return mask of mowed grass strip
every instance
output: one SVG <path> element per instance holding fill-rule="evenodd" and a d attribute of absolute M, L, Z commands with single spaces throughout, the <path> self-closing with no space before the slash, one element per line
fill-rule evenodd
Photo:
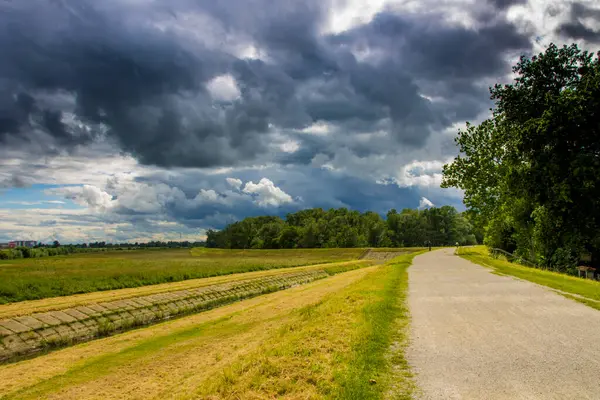
<path fill-rule="evenodd" d="M 380 267 L 360 281 L 319 302 L 296 311 L 297 316 L 289 323 L 281 327 L 275 335 L 264 341 L 256 351 L 238 360 L 206 381 L 197 392 L 198 398 L 217 399 L 309 398 L 348 399 L 380 399 L 386 397 L 409 400 L 413 389 L 410 371 L 404 355 L 407 339 L 408 312 L 406 302 L 407 284 L 407 270 L 415 254 L 399 256 L 392 262 Z"/>
<path fill-rule="evenodd" d="M 493 268 L 496 273 L 513 276 L 555 289 L 561 292 L 565 292 L 568 297 L 588 305 L 593 308 L 600 309 L 600 282 L 591 280 L 525 266 L 510 262 L 504 259 L 497 259 L 492 257 L 485 246 L 473 246 L 459 249 L 458 255 L 468 260 L 483 266 Z M 574 295 L 569 297 L 568 293 Z"/>
<path fill-rule="evenodd" d="M 247 280 L 228 282 L 224 284 L 210 286 L 209 290 L 172 292 L 165 298 L 157 299 L 153 296 L 135 298 L 133 302 L 115 302 L 98 304 L 106 310 L 87 317 L 77 309 L 63 309 L 63 317 L 70 315 L 76 317 L 77 322 L 65 322 L 50 329 L 40 329 L 39 325 L 49 317 L 54 317 L 58 314 L 32 314 L 25 323 L 39 324 L 37 329 L 33 327 L 26 331 L 10 334 L 5 338 L 0 331 L 0 362 L 15 362 L 20 359 L 75 344 L 157 323 L 166 320 L 177 318 L 223 306 L 231 303 L 309 283 L 314 281 L 369 265 L 369 263 L 356 261 L 354 262 L 338 263 L 332 268 L 301 268 L 287 269 L 288 273 L 281 273 Z M 18 320 L 0 320 L 0 324 L 9 328 L 18 324 Z M 89 305 L 83 312 L 93 312 L 93 306 Z M 22 341 L 23 337 L 27 337 L 27 341 Z"/>
<path fill-rule="evenodd" d="M 407 284 L 406 269 L 413 254 L 395 259 L 393 264 L 357 269 L 302 286 L 244 301 L 200 314 L 77 346 L 31 360 L 0 367 L 0 393 L 5 393 L 4 399 L 35 399 L 39 398 L 90 399 L 120 398 L 125 399 L 173 398 L 184 399 L 322 399 L 326 398 L 359 399 L 382 398 L 391 393 L 393 398 L 408 398 L 412 386 L 403 353 L 406 333 L 407 313 L 404 298 Z"/>
<path fill-rule="evenodd" d="M 92 292 L 136 287 L 237 273 L 351 260 L 358 259 L 365 249 L 301 249 L 267 250 L 177 249 L 160 250 L 115 251 L 99 253 L 86 253 L 34 259 L 6 260 L 0 261 L 0 304 Z"/>
<path fill-rule="evenodd" d="M 0 399 L 74 398 L 99 399 L 112 398 L 197 398 L 196 392 L 204 380 L 224 370 L 236 360 L 253 351 L 266 339 L 276 334 L 283 325 L 298 317 L 296 310 L 317 303 L 326 297 L 360 280 L 377 267 L 370 267 L 355 270 L 284 291 L 259 297 L 191 316 L 159 324 L 146 328 L 75 346 L 33 359 L 0 367 Z"/>

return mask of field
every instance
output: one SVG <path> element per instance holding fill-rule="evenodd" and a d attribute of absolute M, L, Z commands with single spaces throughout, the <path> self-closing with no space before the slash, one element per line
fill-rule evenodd
<path fill-rule="evenodd" d="M 358 259 L 365 249 L 303 249 L 281 250 L 223 250 L 198 248 L 193 249 L 115 251 L 96 253 L 76 254 L 65 256 L 0 261 L 0 304 L 67 295 L 136 287 L 237 273 L 351 260 Z"/>
<path fill-rule="evenodd" d="M 458 255 L 473 262 L 493 269 L 497 274 L 509 275 L 555 289 L 559 293 L 597 309 L 600 309 L 600 282 L 567 275 L 520 265 L 503 259 L 497 259 L 490 256 L 485 246 L 472 246 L 474 247 L 460 248 Z"/>
<path fill-rule="evenodd" d="M 65 399 L 147 398 L 214 399 L 265 399 L 276 398 L 299 399 L 350 399 L 409 398 L 413 387 L 404 356 L 408 320 L 405 300 L 407 284 L 407 269 L 416 252 L 403 255 L 386 264 L 355 269 L 286 290 L 257 297 L 197 314 L 59 350 L 37 358 L 0 366 L 0 391 L 6 399 L 60 398 Z"/>

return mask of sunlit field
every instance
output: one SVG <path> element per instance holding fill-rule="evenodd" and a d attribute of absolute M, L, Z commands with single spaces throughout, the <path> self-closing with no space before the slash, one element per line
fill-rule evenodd
<path fill-rule="evenodd" d="M 404 354 L 407 338 L 408 311 L 406 307 L 407 269 L 417 251 L 400 256 L 385 264 L 352 269 L 355 263 L 345 266 L 335 266 L 337 274 L 314 282 L 144 328 L 74 346 L 32 359 L 0 366 L 0 392 L 8 399 L 69 398 L 103 399 L 107 398 L 256 399 L 286 398 L 293 399 L 377 399 L 385 397 L 409 399 L 414 388 Z"/>
<path fill-rule="evenodd" d="M 300 249 L 278 250 L 228 250 L 195 248 L 197 249 L 145 250 L 117 251 L 42 258 L 0 261 L 0 304 L 29 300 L 91 292 L 136 287 L 237 273 L 342 261 L 355 260 L 364 253 L 365 249 Z"/>

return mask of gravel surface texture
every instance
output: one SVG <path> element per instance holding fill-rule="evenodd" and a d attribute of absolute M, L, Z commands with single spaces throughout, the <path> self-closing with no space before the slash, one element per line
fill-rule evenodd
<path fill-rule="evenodd" d="M 411 312 L 411 341 L 407 353 L 419 391 L 416 398 L 423 399 L 600 399 L 600 312 L 532 283 L 492 274 L 490 270 L 453 255 L 453 248 L 429 252 L 416 257 L 409 271 L 409 305 Z"/>

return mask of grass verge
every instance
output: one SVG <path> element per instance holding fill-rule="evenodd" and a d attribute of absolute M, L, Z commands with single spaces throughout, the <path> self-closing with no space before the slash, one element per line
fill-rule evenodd
<path fill-rule="evenodd" d="M 406 303 L 407 281 L 407 269 L 416 253 L 399 256 L 391 262 L 380 267 L 358 282 L 314 304 L 296 311 L 293 320 L 279 329 L 277 333 L 267 340 L 254 352 L 238 360 L 206 381 L 199 389 L 197 395 L 201 398 L 212 399 L 304 398 L 353 399 L 380 399 L 387 395 L 396 399 L 410 398 L 413 386 L 404 353 L 407 337 L 408 312 Z"/>
<path fill-rule="evenodd" d="M 524 266 L 501 259 L 497 259 L 490 256 L 485 246 L 473 246 L 475 247 L 461 248 L 458 252 L 459 256 L 480 265 L 493 268 L 496 273 L 500 274 L 509 275 L 555 289 L 561 294 L 592 307 L 600 310 L 600 282 L 595 281 L 544 270 Z"/>
<path fill-rule="evenodd" d="M 413 388 L 412 378 L 404 352 L 408 342 L 408 332 L 409 312 L 406 300 L 408 285 L 408 277 L 407 270 L 416 255 L 420 254 L 425 250 L 420 250 L 398 257 L 382 267 L 374 277 L 377 283 L 363 293 L 372 301 L 366 301 L 362 308 L 361 327 L 353 344 L 349 359 L 338 368 L 337 379 L 340 384 L 333 391 L 331 398 L 340 399 L 380 399 L 386 397 L 397 399 L 410 399 Z"/>

